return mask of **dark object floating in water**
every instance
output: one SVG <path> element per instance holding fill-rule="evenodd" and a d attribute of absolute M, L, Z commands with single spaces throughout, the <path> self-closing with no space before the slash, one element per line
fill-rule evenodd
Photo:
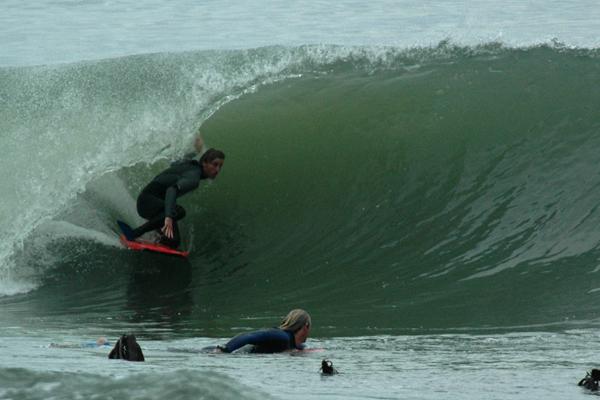
<path fill-rule="evenodd" d="M 587 372 L 585 377 L 578 383 L 578 386 L 582 386 L 592 391 L 598 391 L 599 387 L 600 375 L 600 370 L 596 369 L 592 369 L 591 372 Z"/>
<path fill-rule="evenodd" d="M 323 375 L 333 375 L 338 373 L 338 371 L 333 367 L 333 363 L 330 360 L 324 359 L 321 364 L 321 371 Z"/>
<path fill-rule="evenodd" d="M 123 334 L 116 343 L 114 347 L 111 351 L 108 357 L 110 359 L 120 359 L 130 361 L 143 362 L 145 359 L 142 350 L 137 341 L 135 335 L 131 334 Z"/>

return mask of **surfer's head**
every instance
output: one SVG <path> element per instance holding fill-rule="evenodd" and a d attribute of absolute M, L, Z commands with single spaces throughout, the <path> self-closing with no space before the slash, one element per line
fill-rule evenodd
<path fill-rule="evenodd" d="M 295 337 L 296 344 L 300 344 L 305 342 L 308 337 L 310 331 L 311 325 L 311 318 L 309 314 L 305 311 L 301 309 L 294 309 L 288 313 L 288 314 L 284 319 L 278 328 L 293 332 Z"/>
<path fill-rule="evenodd" d="M 218 175 L 220 171 L 223 166 L 225 155 L 222 151 L 210 148 L 202 155 L 199 161 L 201 165 L 204 176 L 210 179 L 214 179 Z"/>

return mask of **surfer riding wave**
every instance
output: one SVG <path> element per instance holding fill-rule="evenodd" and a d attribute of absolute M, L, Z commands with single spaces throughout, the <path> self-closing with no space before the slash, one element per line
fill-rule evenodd
<path fill-rule="evenodd" d="M 159 243 L 175 249 L 180 245 L 181 239 L 177 222 L 185 217 L 185 209 L 175 202 L 178 198 L 194 190 L 198 187 L 201 180 L 206 179 L 216 179 L 223 166 L 225 155 L 222 151 L 212 148 L 202 154 L 199 160 L 186 158 L 172 163 L 170 167 L 158 174 L 141 192 L 137 199 L 137 211 L 140 216 L 148 221 L 135 229 L 122 221 L 117 221 L 120 228 L 127 240 L 132 241 L 146 233 L 155 230 L 162 234 Z"/>

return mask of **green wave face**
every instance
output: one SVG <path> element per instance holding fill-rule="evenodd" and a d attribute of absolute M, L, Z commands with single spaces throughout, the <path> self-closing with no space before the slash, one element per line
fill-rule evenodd
<path fill-rule="evenodd" d="M 599 92 L 596 88 L 600 72 L 595 52 L 543 47 L 524 49 L 458 49 L 441 47 L 386 56 L 354 55 L 318 61 L 304 54 L 292 67 L 277 71 L 277 79 L 251 80 L 235 89 L 225 88 L 237 97 L 229 102 L 199 102 L 174 123 L 177 127 L 200 120 L 207 144 L 226 151 L 225 169 L 215 182 L 179 200 L 188 212 L 183 227 L 192 252 L 189 263 L 131 253 L 93 241 L 71 238 L 58 242 L 63 254 L 48 267 L 30 257 L 24 262 L 42 271 L 40 289 L 13 303 L 15 310 L 39 302 L 60 315 L 70 315 L 69 306 L 58 311 L 58 292 L 81 281 L 85 289 L 67 291 L 92 316 L 104 309 L 136 319 L 137 309 L 147 319 L 184 331 L 200 325 L 209 335 L 234 326 L 241 317 L 249 317 L 248 326 L 263 326 L 262 319 L 298 307 L 310 310 L 322 335 L 360 335 L 368 333 L 468 329 L 536 329 L 574 323 L 595 325 L 596 269 L 598 256 L 600 179 L 596 171 L 600 155 Z M 119 168 L 102 168 L 54 218 L 90 229 L 110 229 L 113 219 L 134 208 L 133 199 L 145 182 L 167 165 L 163 153 L 150 161 L 127 147 L 124 158 L 113 159 Z M 140 105 L 146 112 L 158 112 L 177 96 L 166 86 L 155 89 L 171 95 Z M 123 182 L 129 200 L 109 201 L 97 193 L 115 191 L 115 181 Z M 96 222 L 68 210 L 74 205 L 102 211 Z M 144 137 L 144 147 L 151 153 L 170 141 L 159 131 L 159 139 Z M 99 269 L 114 283 L 103 287 L 94 276 Z M 194 98 L 185 84 L 176 86 L 186 99 Z M 247 59 L 233 53 L 230 60 L 238 60 L 242 70 Z M 166 158 L 179 155 L 182 144 L 176 144 Z M 126 277 L 118 284 L 111 280 L 120 275 Z M 254 56 L 266 63 L 264 53 Z M 32 232 L 29 241 L 41 234 Z"/>

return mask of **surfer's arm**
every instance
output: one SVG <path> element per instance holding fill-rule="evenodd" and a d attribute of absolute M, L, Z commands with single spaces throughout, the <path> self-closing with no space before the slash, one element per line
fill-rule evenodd
<path fill-rule="evenodd" d="M 165 216 L 173 218 L 176 212 L 176 201 L 177 197 L 182 195 L 197 188 L 199 184 L 200 177 L 195 175 L 186 174 L 182 174 L 177 180 L 166 189 L 165 196 Z"/>
<path fill-rule="evenodd" d="M 175 211 L 176 201 L 178 190 L 176 185 L 172 185 L 166 190 L 165 197 L 165 216 L 171 218 L 175 215 Z"/>
<path fill-rule="evenodd" d="M 165 218 L 162 230 L 165 235 L 169 238 L 173 238 L 173 221 L 176 211 L 176 201 L 177 197 L 197 188 L 199 185 L 199 179 L 195 175 L 189 176 L 180 177 L 175 184 L 168 187 L 165 193 Z"/>
<path fill-rule="evenodd" d="M 198 134 L 194 140 L 193 146 L 195 150 L 185 154 L 183 158 L 186 159 L 199 159 L 201 156 L 206 150 L 203 139 L 200 132 L 198 132 Z"/>
<path fill-rule="evenodd" d="M 203 139 L 200 131 L 199 130 L 198 134 L 195 139 L 194 143 L 194 147 L 198 155 L 202 155 L 205 151 L 205 148 Z"/>
<path fill-rule="evenodd" d="M 169 238 L 173 238 L 173 217 L 175 213 L 176 200 L 178 191 L 176 185 L 174 185 L 169 187 L 166 191 L 165 196 L 165 215 L 164 224 L 162 228 L 162 232 Z"/>

